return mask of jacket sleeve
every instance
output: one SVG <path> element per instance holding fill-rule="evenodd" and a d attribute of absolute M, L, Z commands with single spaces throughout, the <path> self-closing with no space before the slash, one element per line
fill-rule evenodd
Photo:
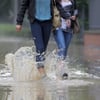
<path fill-rule="evenodd" d="M 17 20 L 16 18 L 17 25 L 22 25 L 24 17 L 26 10 L 27 9 L 29 4 L 29 0 L 22 0 L 20 6 L 17 16 Z"/>
<path fill-rule="evenodd" d="M 73 0 L 73 8 L 74 10 L 73 15 L 78 16 L 78 12 L 76 0 Z"/>

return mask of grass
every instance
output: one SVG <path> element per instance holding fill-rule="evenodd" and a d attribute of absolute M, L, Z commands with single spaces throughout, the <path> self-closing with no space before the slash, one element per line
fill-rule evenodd
<path fill-rule="evenodd" d="M 11 24 L 0 24 L 0 36 L 14 36 L 23 37 L 27 37 L 28 35 L 28 38 L 31 34 L 28 27 L 23 27 L 22 31 L 20 32 L 16 32 L 15 25 Z"/>

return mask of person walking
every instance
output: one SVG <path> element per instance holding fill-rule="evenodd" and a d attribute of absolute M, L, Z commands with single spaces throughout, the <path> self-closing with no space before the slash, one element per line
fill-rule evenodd
<path fill-rule="evenodd" d="M 64 65 L 64 61 L 66 58 L 68 51 L 69 46 L 71 42 L 71 40 L 73 36 L 73 28 L 74 28 L 73 24 L 78 14 L 78 10 L 76 4 L 76 0 L 56 0 L 56 4 L 59 11 L 60 11 L 61 19 L 61 26 L 55 29 L 54 33 L 54 37 L 57 44 L 58 49 L 58 53 L 57 51 L 59 62 L 61 64 L 57 64 L 61 67 L 65 66 Z M 63 73 L 61 76 L 61 78 L 66 79 L 68 78 L 68 74 L 67 73 Z"/>
<path fill-rule="evenodd" d="M 44 66 L 45 55 L 49 39 L 51 31 L 52 25 L 52 20 L 51 22 L 52 16 L 52 1 L 50 0 L 22 0 L 21 3 L 20 8 L 17 15 L 16 22 L 17 22 L 16 25 L 16 29 L 18 32 L 21 31 L 23 22 L 24 16 L 26 12 L 27 9 L 28 13 L 28 17 L 30 24 L 30 26 L 33 38 L 36 48 L 36 58 L 37 68 L 40 73 L 41 77 L 44 77 L 46 74 Z"/>

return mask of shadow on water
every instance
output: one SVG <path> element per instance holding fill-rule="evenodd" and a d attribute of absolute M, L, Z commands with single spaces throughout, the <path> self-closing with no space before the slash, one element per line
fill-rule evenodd
<path fill-rule="evenodd" d="M 0 40 L 0 49 L 1 47 L 0 54 L 0 64 L 1 62 L 0 71 L 1 75 L 0 80 L 0 100 L 100 100 L 100 80 L 98 76 L 100 76 L 99 70 L 100 66 L 98 68 L 99 63 L 98 61 L 96 62 L 85 61 L 84 56 L 84 45 L 82 44 L 78 44 L 72 43 L 72 44 L 69 49 L 69 54 L 67 58 L 66 65 L 67 66 L 68 66 L 71 78 L 67 80 L 52 80 L 54 79 L 35 81 L 20 81 L 20 82 L 12 80 L 11 74 L 9 71 L 9 69 L 5 68 L 4 59 L 5 61 L 5 55 L 8 53 L 14 53 L 21 47 L 27 46 L 31 46 L 33 45 L 33 41 L 29 39 L 13 38 L 7 39 L 3 38 L 1 39 Z M 48 47 L 48 51 L 47 55 L 49 59 L 48 61 L 53 61 L 54 57 L 51 52 L 52 51 L 55 49 L 56 44 L 52 41 L 51 40 Z M 99 74 L 95 74 L 96 71 Z M 2 81 L 1 79 L 2 77 L 3 79 Z M 54 69 L 50 70 L 53 71 Z M 53 57 L 52 58 L 52 59 L 49 58 Z M 92 65 L 93 67 L 90 66 Z M 53 64 L 52 66 L 54 66 Z"/>

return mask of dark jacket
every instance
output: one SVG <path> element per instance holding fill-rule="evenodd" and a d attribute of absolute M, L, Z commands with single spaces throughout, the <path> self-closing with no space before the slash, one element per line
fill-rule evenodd
<path fill-rule="evenodd" d="M 33 24 L 35 17 L 35 0 L 22 0 L 20 6 L 20 8 L 17 15 L 17 19 L 16 20 L 18 25 L 22 25 L 24 17 L 26 10 L 28 11 L 28 18 L 31 24 L 32 22 Z M 51 16 L 52 14 L 52 0 L 51 2 Z"/>
<path fill-rule="evenodd" d="M 61 6 L 60 1 L 62 0 L 56 0 L 56 4 L 58 9 L 59 9 L 61 17 L 65 19 L 69 19 L 72 15 L 73 17 L 73 15 L 77 17 L 78 15 L 78 11 L 76 3 L 76 0 L 69 0 L 72 2 L 71 15 L 70 17 L 68 14 L 67 15 L 65 9 Z M 71 20 L 71 27 L 74 28 L 74 23 L 76 23 L 76 20 Z"/>
<path fill-rule="evenodd" d="M 67 13 L 66 15 L 66 12 L 62 7 L 60 4 L 60 1 L 62 0 L 56 0 L 57 8 L 59 9 L 61 17 L 65 19 L 68 19 L 70 17 Z M 76 17 L 78 15 L 78 11 L 76 3 L 76 0 L 70 0 L 72 3 L 72 9 L 71 16 L 75 15 Z"/>

